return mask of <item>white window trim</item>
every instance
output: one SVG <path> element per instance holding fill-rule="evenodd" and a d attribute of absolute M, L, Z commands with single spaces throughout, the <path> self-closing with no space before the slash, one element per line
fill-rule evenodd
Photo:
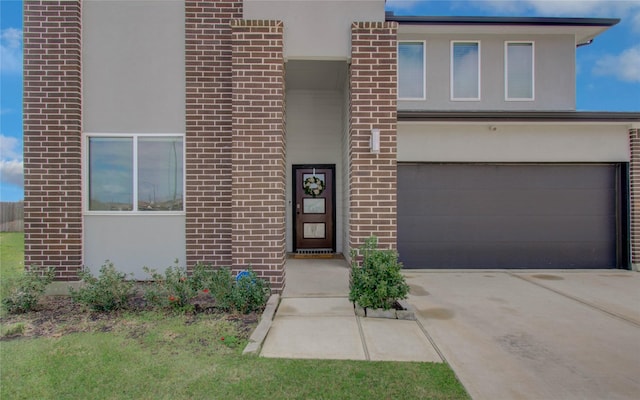
<path fill-rule="evenodd" d="M 84 152 L 83 157 L 83 191 L 82 196 L 84 215 L 134 216 L 186 215 L 186 146 L 184 133 L 100 133 L 92 132 L 83 134 L 83 148 Z M 109 211 L 101 210 L 97 211 L 89 210 L 89 169 L 90 165 L 89 160 L 89 137 L 119 138 L 158 137 L 178 137 L 182 138 L 183 146 L 183 210 L 179 211 L 141 211 L 137 210 L 125 211 Z M 133 206 L 137 209 L 138 199 L 138 191 L 137 187 L 138 179 L 138 156 L 137 148 L 138 140 L 133 140 Z"/>
<path fill-rule="evenodd" d="M 451 40 L 450 45 L 450 101 L 481 101 L 481 67 L 482 63 L 481 54 L 481 40 Z M 454 97 L 454 51 L 453 51 L 455 43 L 477 43 L 478 47 L 478 98 L 458 98 Z"/>
<path fill-rule="evenodd" d="M 399 51 L 400 44 L 405 43 L 421 43 L 423 47 L 423 85 L 422 90 L 423 94 L 422 97 L 400 97 L 399 84 L 398 87 L 398 100 L 409 101 L 423 101 L 427 99 L 426 91 L 427 87 L 426 76 L 426 40 L 398 40 L 397 51 Z M 397 63 L 396 67 L 398 76 L 396 77 L 399 82 L 399 73 L 400 75 L 399 66 L 399 55 L 397 58 Z"/>
<path fill-rule="evenodd" d="M 504 48 L 504 95 L 505 101 L 535 101 L 535 41 L 505 41 Z M 510 98 L 508 95 L 508 44 L 531 44 L 532 56 L 532 98 Z"/>

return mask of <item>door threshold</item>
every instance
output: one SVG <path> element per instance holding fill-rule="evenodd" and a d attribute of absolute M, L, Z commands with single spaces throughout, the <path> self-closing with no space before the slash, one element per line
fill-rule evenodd
<path fill-rule="evenodd" d="M 311 252 L 308 250 L 302 250 L 292 253 L 288 253 L 287 257 L 293 259 L 342 259 L 344 258 L 342 253 L 337 253 L 332 251 L 330 252 Z"/>

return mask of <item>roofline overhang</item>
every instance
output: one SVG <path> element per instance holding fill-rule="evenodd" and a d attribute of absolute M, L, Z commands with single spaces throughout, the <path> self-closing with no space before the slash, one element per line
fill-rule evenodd
<path fill-rule="evenodd" d="M 385 16 L 385 20 L 410 25 L 512 25 L 557 26 L 593 26 L 610 27 L 619 23 L 621 19 L 613 18 L 568 18 L 546 17 L 498 17 L 476 16 L 398 16 L 388 12 Z"/>
<path fill-rule="evenodd" d="M 397 111 L 397 120 L 400 122 L 550 122 L 581 123 L 590 122 L 626 124 L 640 125 L 640 112 L 618 112 L 564 111 Z"/>

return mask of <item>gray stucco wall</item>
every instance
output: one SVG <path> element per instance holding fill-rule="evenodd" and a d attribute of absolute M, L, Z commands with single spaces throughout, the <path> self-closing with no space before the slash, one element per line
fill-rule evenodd
<path fill-rule="evenodd" d="M 85 258 L 84 263 L 92 272 L 97 274 L 100 267 L 107 259 L 112 262 L 119 271 L 134 274 L 134 279 L 143 280 L 151 278 L 142 270 L 146 266 L 163 272 L 168 267 L 174 265 L 174 261 L 178 259 L 179 265 L 184 267 L 186 258 L 184 241 L 185 223 L 184 215 L 158 215 L 151 217 L 143 215 L 121 215 L 117 216 L 109 215 L 91 215 L 85 217 Z"/>
<path fill-rule="evenodd" d="M 575 110 L 575 38 L 571 35 L 539 35 L 435 34 L 401 33 L 398 40 L 425 40 L 426 66 L 426 101 L 398 101 L 399 110 L 549 110 L 562 111 Z M 450 49 L 452 40 L 480 41 L 481 53 L 481 101 L 451 101 L 450 86 Z M 505 41 L 535 41 L 535 101 L 505 101 L 504 47 Z"/>
<path fill-rule="evenodd" d="M 179 0 L 151 1 L 85 0 L 83 4 L 83 116 L 84 132 L 180 133 L 185 131 L 184 8 L 184 2 Z"/>
<path fill-rule="evenodd" d="M 244 19 L 263 19 L 284 21 L 284 57 L 290 59 L 331 59 L 338 60 L 350 58 L 350 46 L 351 24 L 355 21 L 385 21 L 384 0 L 272 0 L 244 0 Z"/>
<path fill-rule="evenodd" d="M 151 1 L 85 0 L 83 4 L 83 63 L 83 129 L 87 133 L 185 133 L 184 0 Z M 174 215 L 105 213 L 86 212 L 84 219 L 84 263 L 96 272 L 105 259 L 113 261 L 118 269 L 128 272 L 135 272 L 137 280 L 148 278 L 142 271 L 143 266 L 157 267 L 163 270 L 178 258 L 183 266 L 185 261 L 185 217 L 183 212 Z M 85 156 L 85 178 L 87 175 L 87 165 Z"/>

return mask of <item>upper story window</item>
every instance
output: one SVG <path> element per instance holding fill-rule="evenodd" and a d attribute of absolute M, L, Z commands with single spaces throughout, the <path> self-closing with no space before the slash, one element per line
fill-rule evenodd
<path fill-rule="evenodd" d="M 451 41 L 451 100 L 480 100 L 480 41 Z"/>
<path fill-rule="evenodd" d="M 174 212 L 183 210 L 184 174 L 183 135 L 88 135 L 88 211 Z"/>
<path fill-rule="evenodd" d="M 412 100 L 423 100 L 426 98 L 425 77 L 425 41 L 403 41 L 398 43 L 398 95 L 399 99 Z"/>
<path fill-rule="evenodd" d="M 534 42 L 505 42 L 505 96 L 506 100 L 516 101 L 521 100 L 534 100 Z"/>

